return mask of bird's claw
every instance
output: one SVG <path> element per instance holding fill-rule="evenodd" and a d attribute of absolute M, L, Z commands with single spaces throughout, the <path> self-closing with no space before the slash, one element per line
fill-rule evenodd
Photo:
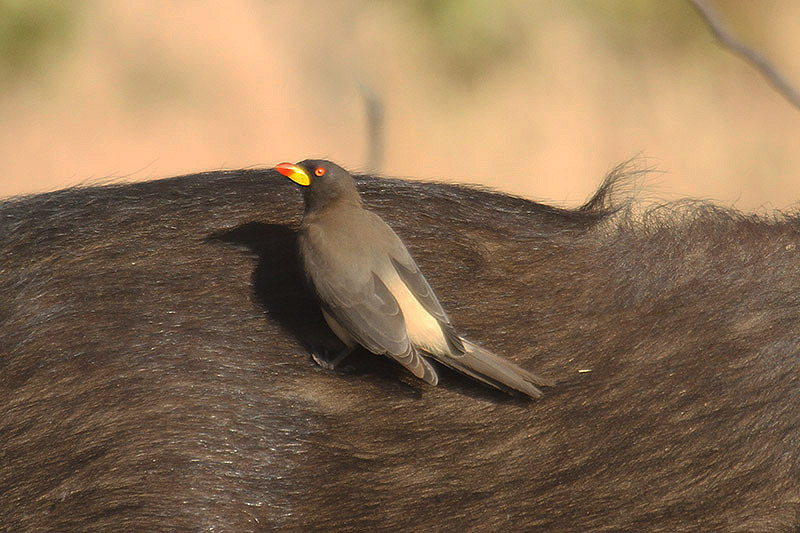
<path fill-rule="evenodd" d="M 343 350 L 339 353 L 332 360 L 322 355 L 315 350 L 312 350 L 311 355 L 314 362 L 320 367 L 326 370 L 333 371 L 338 371 L 345 372 L 354 370 L 351 366 L 343 367 L 339 365 L 355 348 L 349 347 Z"/>
<path fill-rule="evenodd" d="M 323 369 L 327 370 L 332 371 L 336 370 L 336 367 L 331 361 L 315 352 L 311 352 L 312 359 L 317 365 Z"/>

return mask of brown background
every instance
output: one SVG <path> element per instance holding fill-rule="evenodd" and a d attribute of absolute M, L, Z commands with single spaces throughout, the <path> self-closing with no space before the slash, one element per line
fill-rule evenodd
<path fill-rule="evenodd" d="M 641 165 L 660 169 L 648 179 L 643 197 L 661 199 L 688 196 L 707 198 L 749 210 L 787 209 L 800 199 L 800 115 L 751 66 L 716 45 L 697 14 L 683 1 L 371 0 L 314 1 L 206 0 L 114 0 L 75 2 L 0 0 L 0 196 L 43 191 L 79 184 L 142 180 L 213 169 L 265 166 L 315 156 L 331 158 L 356 170 L 366 167 L 366 128 L 359 84 L 368 86 L 383 99 L 386 114 L 384 174 L 484 184 L 534 199 L 575 206 L 589 195 L 607 171 L 620 161 L 640 155 Z M 800 85 L 800 3 L 791 0 L 750 2 L 714 2 L 730 29 L 770 59 L 795 85 Z"/>

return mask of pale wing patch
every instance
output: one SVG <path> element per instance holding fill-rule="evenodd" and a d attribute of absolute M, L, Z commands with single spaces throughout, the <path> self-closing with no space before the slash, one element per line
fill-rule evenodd
<path fill-rule="evenodd" d="M 404 318 L 407 335 L 412 344 L 422 350 L 436 354 L 445 354 L 449 352 L 448 344 L 439 321 L 425 309 L 401 279 L 397 273 L 393 271 L 381 278 L 397 302 Z"/>

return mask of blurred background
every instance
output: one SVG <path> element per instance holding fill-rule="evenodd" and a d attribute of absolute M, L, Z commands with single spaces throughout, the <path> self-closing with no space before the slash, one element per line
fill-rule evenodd
<path fill-rule="evenodd" d="M 617 0 L 336 0 L 275 1 L 265 0 L 0 0 L 0 196 L 47 191 L 72 185 L 145 180 L 207 170 L 267 166 L 312 156 L 329 158 L 358 171 L 369 167 L 365 94 L 381 99 L 384 115 L 382 173 L 395 176 L 481 184 L 547 203 L 573 207 L 587 198 L 614 165 L 638 155 L 639 165 L 659 169 L 648 179 L 646 196 L 666 199 L 691 195 L 750 210 L 786 209 L 800 199 L 800 114 L 749 64 L 717 45 L 699 15 L 685 1 Z M 800 86 L 800 1 L 711 1 L 729 30 L 770 60 L 795 87 Z"/>

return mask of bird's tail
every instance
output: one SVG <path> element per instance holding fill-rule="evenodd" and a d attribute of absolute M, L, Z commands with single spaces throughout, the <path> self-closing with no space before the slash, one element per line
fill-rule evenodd
<path fill-rule="evenodd" d="M 536 386 L 553 386 L 553 381 L 540 377 L 497 355 L 463 338 L 461 340 L 464 348 L 464 354 L 438 359 L 442 363 L 481 382 L 493 387 L 507 392 L 516 391 L 535 399 L 541 398 L 543 394 Z"/>

